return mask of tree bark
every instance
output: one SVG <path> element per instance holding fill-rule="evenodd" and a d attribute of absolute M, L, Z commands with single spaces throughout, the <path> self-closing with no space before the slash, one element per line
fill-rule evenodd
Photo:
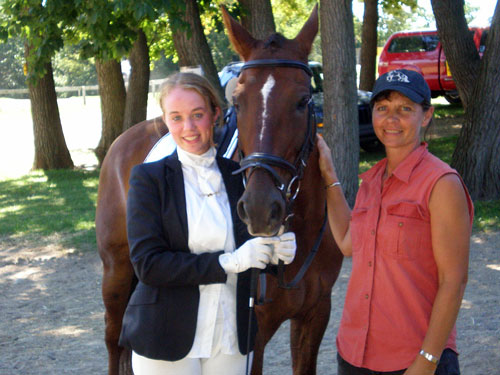
<path fill-rule="evenodd" d="M 255 39 L 266 40 L 271 34 L 275 33 L 276 28 L 273 15 L 271 1 L 269 0 L 239 0 L 243 8 L 243 14 L 241 18 L 242 25 Z"/>
<path fill-rule="evenodd" d="M 362 90 L 371 91 L 375 82 L 376 70 L 377 42 L 378 9 L 378 0 L 364 0 L 364 12 L 362 30 L 362 42 L 360 54 L 360 61 L 361 67 L 359 88 Z"/>
<path fill-rule="evenodd" d="M 36 84 L 28 83 L 33 125 L 35 153 L 33 169 L 41 169 L 45 170 L 54 169 L 72 169 L 74 165 L 65 141 L 59 113 L 51 63 L 47 63 L 46 68 L 47 72 Z M 26 47 L 26 54 L 29 54 L 29 47 Z"/>
<path fill-rule="evenodd" d="M 353 206 L 358 187 L 359 138 L 355 61 L 354 34 L 352 7 L 352 0 L 320 0 L 321 42 L 322 49 L 324 77 L 324 127 L 323 134 L 326 141 L 331 146 L 333 160 L 349 204 Z"/>
<path fill-rule="evenodd" d="M 198 6 L 196 0 L 186 0 L 186 12 L 183 18 L 186 23 L 189 24 L 189 30 L 183 30 L 179 29 L 173 31 L 173 42 L 179 58 L 179 65 L 182 67 L 197 66 L 201 65 L 204 75 L 211 83 L 220 95 L 221 101 L 225 96 L 220 84 L 217 69 L 214 63 L 201 23 Z"/>
<path fill-rule="evenodd" d="M 465 119 L 452 159 L 452 165 L 461 175 L 473 199 L 482 199 L 487 200 L 500 198 L 500 156 L 500 107 L 497 102 L 500 97 L 500 71 L 497 66 L 500 59 L 500 6 L 497 4 L 486 44 L 486 49 L 482 59 L 480 60 L 465 20 L 462 0 L 431 0 L 432 5 L 441 41 L 452 73 L 464 105 Z"/>
<path fill-rule="evenodd" d="M 150 71 L 149 65 L 150 63 L 148 46 L 146 36 L 142 30 L 138 30 L 138 36 L 130 53 L 129 57 L 129 61 L 131 65 L 131 73 L 129 78 L 126 99 L 124 120 L 123 127 L 124 131 L 136 124 L 147 119 L 147 109 L 149 85 Z"/>
<path fill-rule="evenodd" d="M 108 150 L 112 143 L 122 132 L 124 120 L 126 93 L 120 63 L 115 60 L 108 60 L 106 61 L 96 60 L 96 68 L 98 77 L 99 91 L 101 104 L 102 122 L 102 131 L 101 138 L 95 152 L 100 166 Z"/>

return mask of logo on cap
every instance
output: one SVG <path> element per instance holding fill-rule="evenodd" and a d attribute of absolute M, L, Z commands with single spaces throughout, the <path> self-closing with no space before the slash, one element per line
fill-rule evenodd
<path fill-rule="evenodd" d="M 408 76 L 406 75 L 400 71 L 394 70 L 396 71 L 393 71 L 389 72 L 386 78 L 387 82 L 399 82 L 410 83 Z"/>

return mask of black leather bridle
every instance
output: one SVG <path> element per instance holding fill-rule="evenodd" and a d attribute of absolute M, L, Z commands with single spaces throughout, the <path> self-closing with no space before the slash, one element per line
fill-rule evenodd
<path fill-rule="evenodd" d="M 286 212 L 285 223 L 293 216 L 292 206 L 300 190 L 300 185 L 309 156 L 313 149 L 315 143 L 316 131 L 316 124 L 314 110 L 314 104 L 312 98 L 312 89 L 311 96 L 307 104 L 308 116 L 307 127 L 303 143 L 294 163 L 293 164 L 281 157 L 272 154 L 260 152 L 255 152 L 245 156 L 240 152 L 240 168 L 232 173 L 235 174 L 242 173 L 249 169 L 248 174 L 243 173 L 244 185 L 253 173 L 256 169 L 263 169 L 269 173 L 272 177 L 276 187 L 280 192 L 286 204 Z M 312 78 L 312 72 L 308 65 L 298 61 L 281 59 L 264 59 L 262 60 L 255 60 L 246 62 L 242 65 L 241 70 L 253 68 L 270 67 L 284 67 L 302 69 Z M 276 167 L 286 171 L 293 177 L 286 184 L 273 167 Z"/>
<path fill-rule="evenodd" d="M 292 206 L 300 190 L 300 185 L 309 156 L 313 149 L 316 136 L 316 124 L 314 112 L 314 104 L 312 98 L 312 89 L 311 95 L 307 104 L 308 112 L 307 128 L 302 146 L 293 164 L 281 157 L 269 153 L 255 152 L 243 157 L 240 147 L 240 168 L 232 173 L 235 174 L 243 173 L 243 179 L 246 188 L 246 181 L 256 169 L 263 169 L 271 175 L 277 188 L 281 193 L 286 205 L 286 214 L 283 225 L 288 228 L 289 221 L 293 214 Z M 295 288 L 309 267 L 319 247 L 325 229 L 327 216 L 325 211 L 324 221 L 314 245 L 304 263 L 295 277 L 289 284 L 284 282 L 284 263 L 280 260 L 278 266 L 278 286 L 287 289 Z M 245 62 L 241 68 L 242 71 L 246 69 L 268 67 L 284 67 L 302 69 L 312 78 L 312 72 L 308 65 L 298 61 L 282 59 L 263 59 Z M 250 312 L 247 342 L 247 351 L 250 347 L 251 315 L 256 294 L 256 287 L 259 270 L 253 268 L 251 279 L 250 302 Z M 261 296 L 257 301 L 261 304 L 265 302 L 266 285 L 265 275 L 261 273 L 260 292 Z M 286 185 L 273 167 L 280 168 L 290 173 L 292 177 Z M 247 364 L 246 373 L 249 373 L 249 360 L 247 355 Z M 298 183 L 294 191 L 292 190 L 295 183 Z M 247 177 L 244 172 L 250 170 Z"/>
<path fill-rule="evenodd" d="M 244 172 L 243 178 L 245 184 L 255 170 L 260 168 L 268 172 L 272 177 L 275 183 L 276 188 L 280 191 L 286 204 L 286 214 L 283 225 L 288 226 L 290 218 L 293 216 L 293 204 L 300 190 L 300 182 L 303 177 L 308 158 L 314 147 L 316 135 L 316 123 L 311 89 L 311 96 L 307 104 L 308 108 L 308 114 L 307 127 L 302 146 L 293 164 L 281 157 L 269 153 L 255 152 L 245 156 L 240 152 L 240 168 L 232 173 L 235 174 L 241 173 L 249 169 L 248 177 Z M 288 289 L 294 288 L 302 278 L 309 267 L 320 245 L 321 241 L 326 226 L 327 216 L 325 207 L 325 214 L 323 222 L 314 244 L 304 263 L 293 280 L 289 283 L 285 283 L 284 278 L 284 263 L 280 261 L 278 267 L 278 285 L 283 288 Z M 245 62 L 241 68 L 243 70 L 252 68 L 273 67 L 284 67 L 302 69 L 312 78 L 312 72 L 308 65 L 298 61 L 282 59 L 265 59 Z M 282 179 L 273 167 L 282 169 L 290 173 L 292 177 L 287 185 Z M 261 282 L 261 295 L 265 296 L 265 283 Z M 264 296 L 258 299 L 260 303 L 264 303 Z M 293 190 L 295 183 L 297 187 Z"/>

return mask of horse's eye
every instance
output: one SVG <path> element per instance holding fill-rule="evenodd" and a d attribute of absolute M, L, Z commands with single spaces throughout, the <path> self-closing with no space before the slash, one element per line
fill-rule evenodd
<path fill-rule="evenodd" d="M 300 98 L 302 99 L 298 102 L 297 107 L 298 110 L 302 111 L 306 108 L 309 103 L 311 99 L 309 96 L 304 96 L 306 97 Z"/>

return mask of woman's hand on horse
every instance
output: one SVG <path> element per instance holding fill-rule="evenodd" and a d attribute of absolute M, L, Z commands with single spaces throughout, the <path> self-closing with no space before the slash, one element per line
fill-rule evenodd
<path fill-rule="evenodd" d="M 331 151 L 327 144 L 321 135 L 317 133 L 317 145 L 319 153 L 319 166 L 324 183 L 325 186 L 331 185 L 333 183 L 338 181 L 338 179 L 332 159 Z"/>
<path fill-rule="evenodd" d="M 276 241 L 274 237 L 257 237 L 247 241 L 240 247 L 233 252 L 223 254 L 219 256 L 219 262 L 226 273 L 238 273 L 243 272 L 251 268 L 255 268 L 264 269 L 270 261 L 273 253 L 272 246 Z"/>
<path fill-rule="evenodd" d="M 286 264 L 290 264 L 294 259 L 296 251 L 296 240 L 294 232 L 286 232 L 280 236 L 274 237 L 277 241 L 273 243 L 273 253 L 271 263 L 276 265 L 281 260 Z"/>

